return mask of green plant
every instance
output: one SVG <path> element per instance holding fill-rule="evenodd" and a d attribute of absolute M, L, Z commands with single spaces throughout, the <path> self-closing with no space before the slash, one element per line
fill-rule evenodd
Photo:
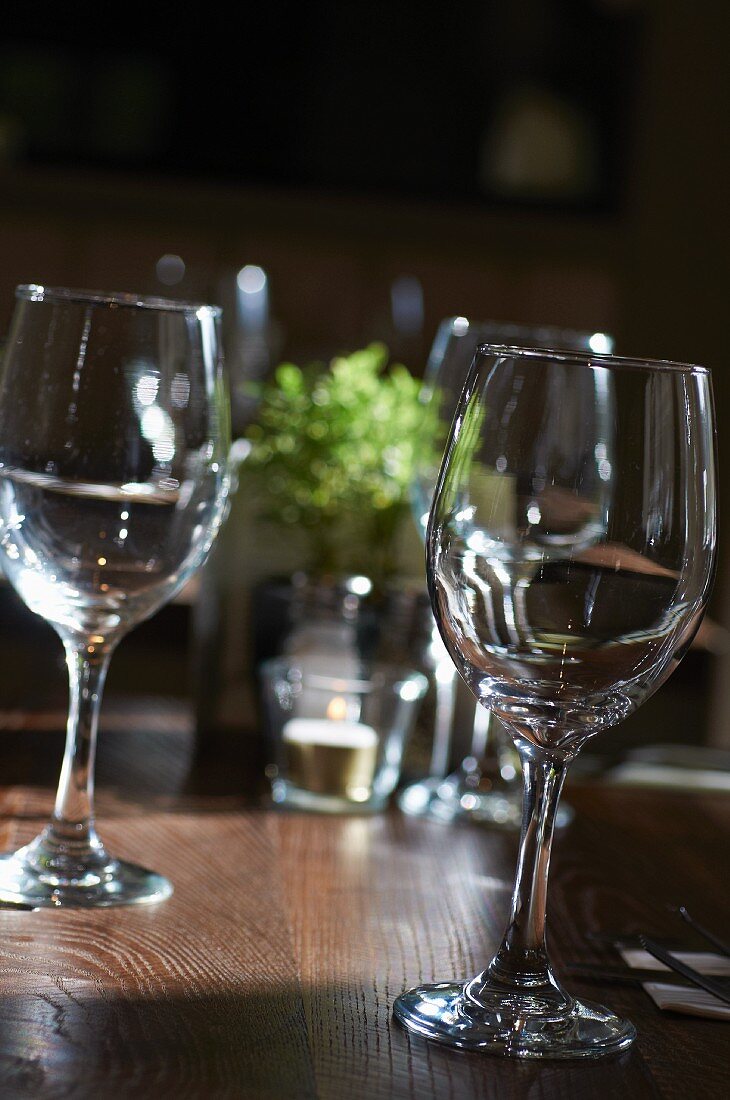
<path fill-rule="evenodd" d="M 380 580 L 394 571 L 396 538 L 399 525 L 408 509 L 408 496 L 417 461 L 427 459 L 438 438 L 436 401 L 425 406 L 419 399 L 420 383 L 400 364 L 388 365 L 388 349 L 380 343 L 332 360 L 328 367 L 314 363 L 302 369 L 290 363 L 282 364 L 259 392 L 260 403 L 257 421 L 247 432 L 252 448 L 243 470 L 255 489 L 260 517 L 286 527 L 302 529 L 310 536 L 310 569 L 320 572 L 363 572 Z"/>

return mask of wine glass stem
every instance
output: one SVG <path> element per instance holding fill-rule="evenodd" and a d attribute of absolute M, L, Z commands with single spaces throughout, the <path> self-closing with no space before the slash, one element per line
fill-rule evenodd
<path fill-rule="evenodd" d="M 523 817 L 519 856 L 509 922 L 502 944 L 487 970 L 475 980 L 470 991 L 478 1000 L 480 983 L 488 983 L 493 987 L 496 983 L 523 989 L 556 984 L 550 972 L 545 937 L 546 903 L 551 845 L 557 808 L 569 761 L 565 756 L 538 748 L 530 742 L 518 741 L 517 746 L 521 758 L 524 783 Z"/>
<path fill-rule="evenodd" d="M 111 646 L 98 650 L 91 644 L 65 640 L 66 661 L 69 674 L 70 700 L 65 751 L 55 805 L 47 836 L 63 844 L 71 842 L 80 847 L 95 847 L 99 844 L 94 831 L 94 770 L 97 728 L 103 688 L 112 652 Z"/>

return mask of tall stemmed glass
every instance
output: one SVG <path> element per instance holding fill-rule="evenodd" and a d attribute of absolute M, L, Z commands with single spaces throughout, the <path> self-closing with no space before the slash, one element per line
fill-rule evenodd
<path fill-rule="evenodd" d="M 94 830 L 93 784 L 96 731 L 103 686 L 111 655 L 123 635 L 172 597 L 203 562 L 221 521 L 226 498 L 229 413 L 218 345 L 219 312 L 216 308 L 135 296 L 21 285 L 0 375 L 0 543 L 4 572 L 30 609 L 51 623 L 63 641 L 70 681 L 70 703 L 66 747 L 54 812 L 46 829 L 25 848 L 0 858 L 0 898 L 40 905 L 102 906 L 160 900 L 173 889 L 164 877 L 110 856 Z"/>
<path fill-rule="evenodd" d="M 469 743 L 456 733 L 457 689 L 456 673 L 435 627 L 430 650 L 435 667 L 437 700 L 430 775 L 407 786 L 398 797 L 402 811 L 442 822 L 475 821 L 502 829 L 520 830 L 522 789 L 518 761 L 510 738 L 489 712 L 477 706 Z M 425 419 L 429 432 L 436 424 L 443 430 L 442 441 L 447 437 L 476 348 L 483 343 L 504 344 L 601 353 L 613 352 L 613 338 L 603 332 L 492 321 L 475 322 L 461 316 L 442 321 L 437 332 L 424 375 L 421 400 L 435 414 Z M 424 538 L 437 479 L 441 449 L 428 437 L 424 442 L 411 494 L 414 516 Z M 567 824 L 574 814 L 564 802 L 558 810 L 557 827 Z M 448 775 L 449 766 L 461 757 L 459 764 Z"/>
<path fill-rule="evenodd" d="M 663 683 L 689 647 L 704 612 L 714 570 L 716 537 L 713 405 L 709 372 L 699 366 L 485 345 L 478 351 L 462 394 L 441 469 L 427 534 L 427 567 L 433 607 L 447 649 L 478 700 L 507 726 L 521 759 L 524 781 L 523 825 L 511 914 L 503 942 L 489 966 L 472 980 L 420 987 L 398 997 L 394 1015 L 412 1031 L 448 1045 L 518 1057 L 593 1057 L 625 1048 L 635 1037 L 634 1027 L 601 1006 L 575 1001 L 551 972 L 545 941 L 545 911 L 551 840 L 561 790 L 569 763 L 588 739 L 622 720 Z M 504 591 L 519 584 L 521 619 L 516 632 L 505 611 Z M 566 393 L 583 394 L 582 401 L 559 401 Z"/>

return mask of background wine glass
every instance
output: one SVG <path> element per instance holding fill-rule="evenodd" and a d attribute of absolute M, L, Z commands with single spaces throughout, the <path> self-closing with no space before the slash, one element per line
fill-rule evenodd
<path fill-rule="evenodd" d="M 498 720 L 482 708 L 475 708 L 468 744 L 456 737 L 457 711 L 462 721 L 469 717 L 457 703 L 458 681 L 435 624 L 430 650 L 435 669 L 437 704 L 435 709 L 434 736 L 429 775 L 402 790 L 398 803 L 404 812 L 445 822 L 472 820 L 507 829 L 519 830 L 522 816 L 522 785 L 519 773 L 519 762 L 511 741 Z M 414 517 L 424 539 L 442 451 L 477 346 L 489 343 L 603 353 L 613 352 L 613 340 L 607 333 L 575 330 L 551 326 L 520 325 L 497 321 L 471 322 L 466 317 L 454 317 L 441 322 L 425 369 L 422 400 L 437 409 L 437 416 L 427 422 L 439 424 L 443 440 L 427 440 L 411 494 Z M 564 803 L 559 807 L 557 827 L 562 827 L 572 819 L 572 809 Z M 459 756 L 459 746 L 463 755 L 453 772 L 447 773 Z"/>
<path fill-rule="evenodd" d="M 716 544 L 714 426 L 710 374 L 701 367 L 525 349 L 484 347 L 477 355 L 461 397 L 432 508 L 427 539 L 428 574 L 433 607 L 447 649 L 480 703 L 495 712 L 508 728 L 521 758 L 524 781 L 524 816 L 511 914 L 504 940 L 487 969 L 469 982 L 450 982 L 414 989 L 396 999 L 395 1016 L 413 1031 L 445 1044 L 520 1057 L 593 1057 L 629 1046 L 635 1035 L 632 1025 L 600 1006 L 580 1003 L 565 991 L 550 969 L 545 940 L 545 907 L 552 832 L 562 785 L 571 760 L 589 738 L 622 720 L 663 683 L 688 648 L 704 613 L 714 571 Z M 503 604 L 505 588 L 521 585 L 521 622 L 516 633 Z M 559 396 L 572 390 L 581 400 L 561 402 Z"/>
<path fill-rule="evenodd" d="M 172 891 L 164 877 L 109 856 L 95 830 L 93 806 L 93 775 L 97 722 L 104 681 L 112 652 L 126 632 L 169 600 L 203 562 L 221 521 L 226 498 L 229 413 L 218 348 L 219 311 L 212 307 L 118 294 L 114 295 L 21 285 L 0 376 L 0 549 L 5 573 L 29 608 L 51 622 L 64 644 L 70 681 L 70 705 L 66 748 L 54 813 L 44 833 L 18 852 L 0 857 L 0 898 L 56 905 L 106 905 L 159 900 Z"/>

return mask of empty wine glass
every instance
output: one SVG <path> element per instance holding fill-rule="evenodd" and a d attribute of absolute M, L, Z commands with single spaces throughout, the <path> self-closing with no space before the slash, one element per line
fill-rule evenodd
<path fill-rule="evenodd" d="M 93 780 L 97 723 L 103 686 L 111 655 L 121 638 L 173 596 L 203 562 L 222 519 L 228 484 L 229 413 L 218 345 L 219 311 L 214 307 L 132 296 L 30 286 L 18 286 L 16 307 L 0 373 L 0 546 L 5 574 L 28 606 L 52 624 L 63 642 L 70 681 L 70 703 L 66 747 L 54 812 L 46 829 L 25 848 L 0 858 L 0 898 L 40 905 L 102 906 L 160 900 L 173 889 L 162 876 L 109 856 L 94 827 Z"/>
<path fill-rule="evenodd" d="M 447 823 L 455 821 L 475 821 L 504 829 L 519 830 L 522 817 L 522 786 L 519 774 L 519 762 L 510 738 L 490 712 L 476 707 L 468 747 L 462 737 L 456 737 L 457 714 L 457 681 L 453 666 L 434 625 L 431 652 L 435 670 L 437 704 L 435 710 L 434 736 L 429 775 L 405 788 L 398 798 L 403 812 Z M 439 425 L 445 442 L 476 347 L 488 343 L 605 353 L 613 351 L 613 341 L 608 333 L 493 321 L 473 322 L 462 316 L 444 320 L 437 331 L 424 376 L 422 400 L 435 414 L 425 419 L 429 428 Z M 424 539 L 443 446 L 427 439 L 423 448 L 411 492 L 414 517 Z M 559 807 L 556 828 L 566 825 L 573 817 L 572 809 L 564 803 Z M 452 772 L 448 768 L 463 756 Z M 459 724 L 469 716 L 462 712 Z"/>
<path fill-rule="evenodd" d="M 579 1002 L 566 992 L 550 968 L 545 941 L 545 911 L 551 840 L 560 793 L 569 763 L 588 739 L 621 721 L 662 684 L 687 650 L 703 615 L 714 571 L 716 540 L 714 431 L 710 375 L 704 368 L 664 362 L 487 346 L 478 351 L 458 407 L 432 507 L 427 538 L 428 575 L 433 607 L 446 647 L 480 704 L 492 710 L 508 728 L 521 759 L 524 782 L 524 814 L 512 909 L 504 940 L 487 969 L 471 980 L 424 986 L 399 996 L 394 1015 L 412 1031 L 445 1044 L 518 1057 L 593 1057 L 628 1047 L 636 1035 L 633 1026 L 599 1005 Z"/>

